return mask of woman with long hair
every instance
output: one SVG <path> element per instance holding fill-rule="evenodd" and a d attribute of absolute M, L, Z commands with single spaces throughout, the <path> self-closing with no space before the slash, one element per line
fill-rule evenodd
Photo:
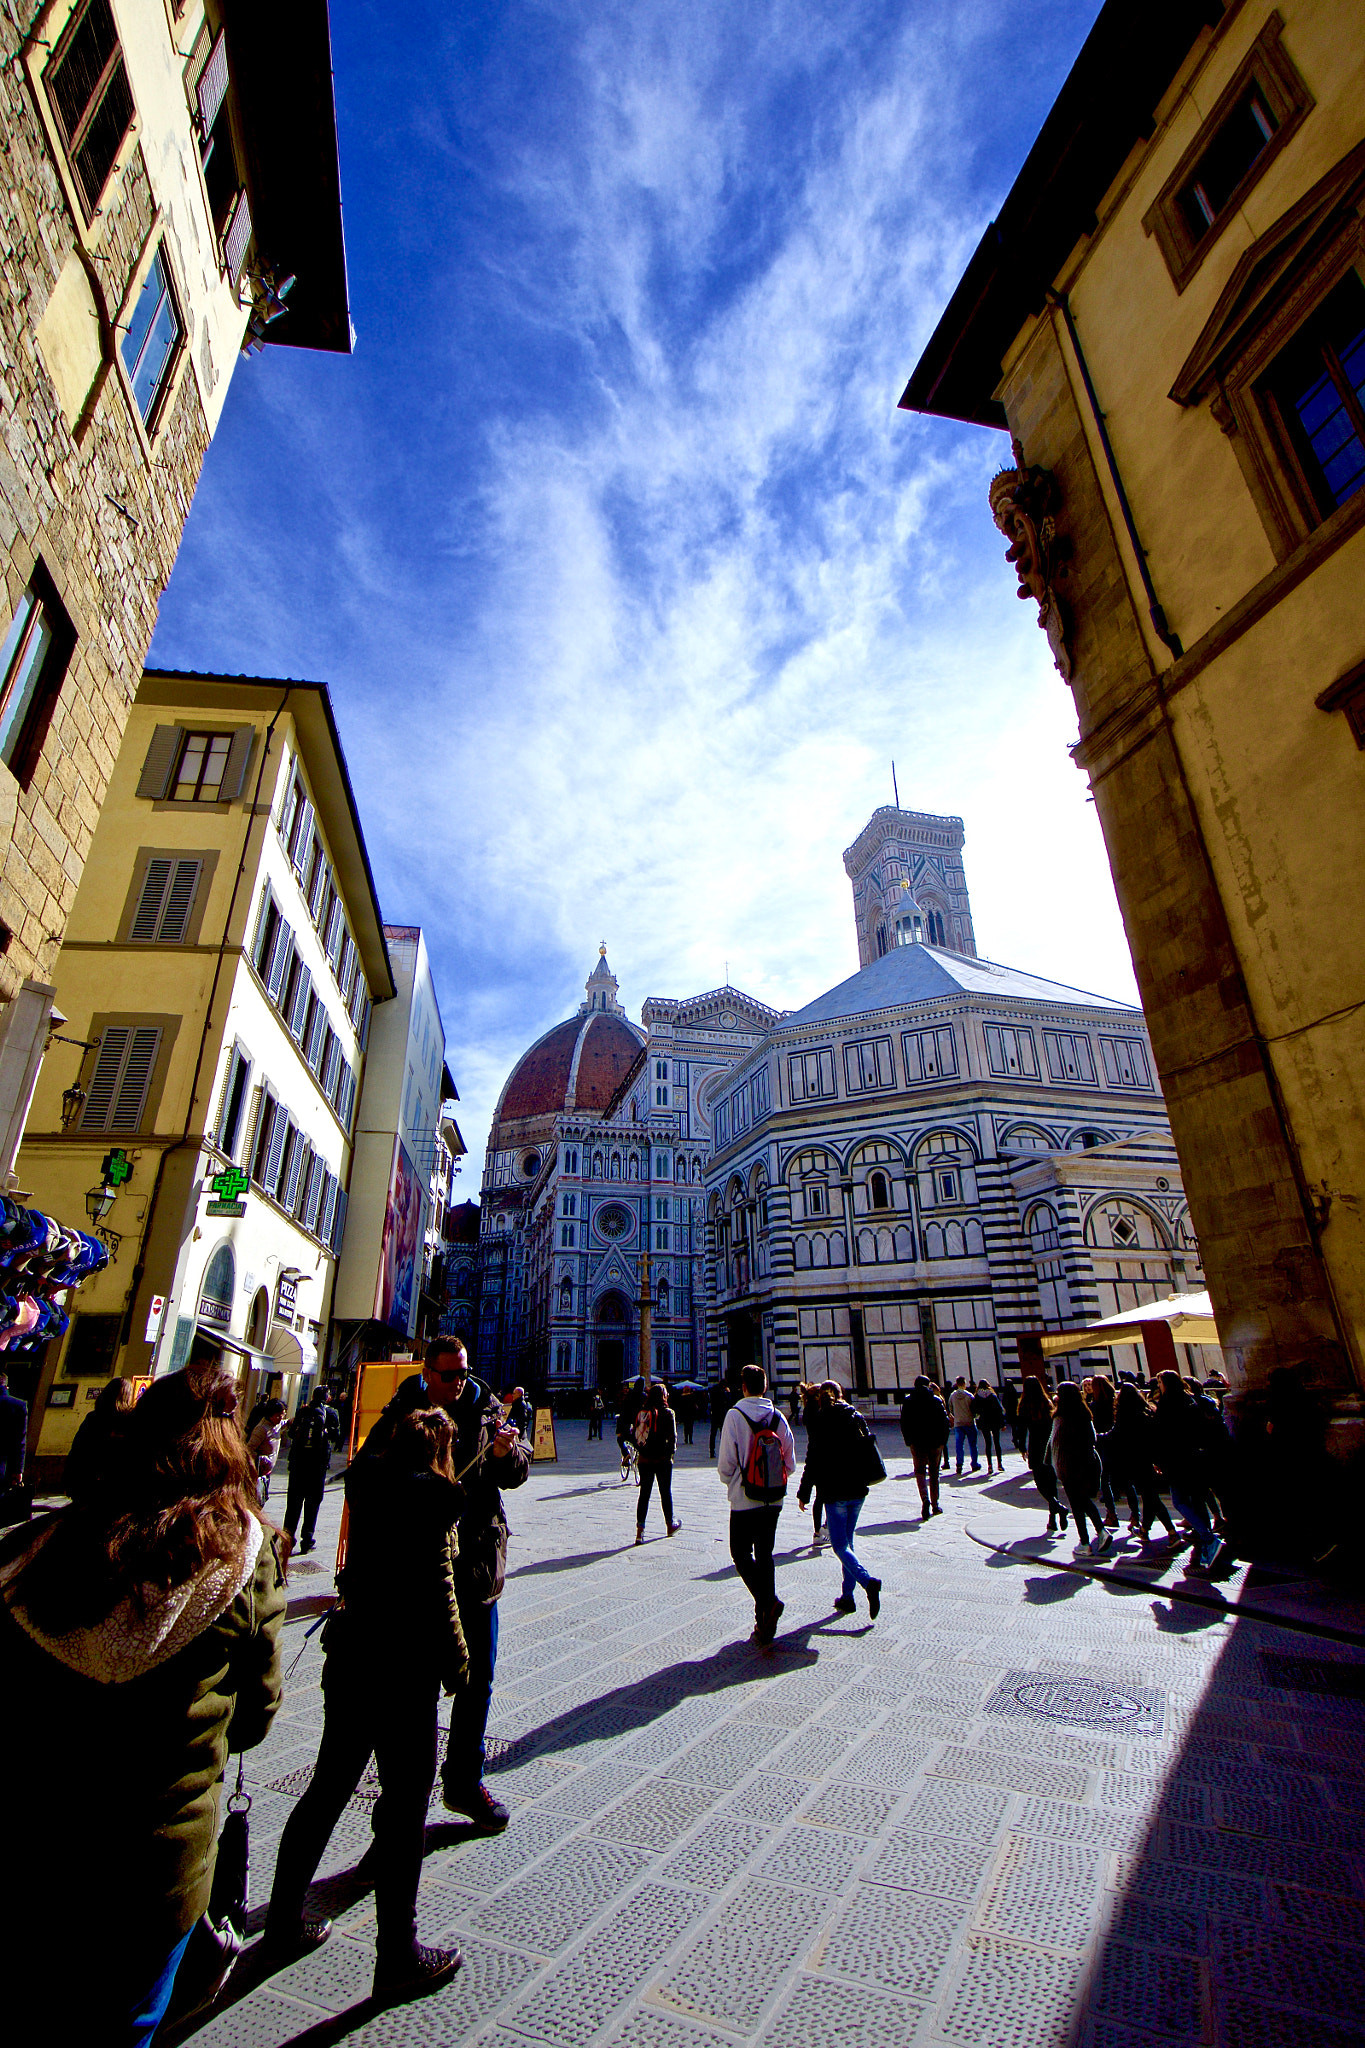
<path fill-rule="evenodd" d="M 69 1497 L 79 1505 L 87 1499 L 113 1459 L 119 1456 L 134 1403 L 132 1380 L 122 1376 L 109 1380 L 100 1391 L 89 1413 L 81 1423 L 68 1453 L 63 1474 L 63 1484 Z"/>
<path fill-rule="evenodd" d="M 189 1935 L 208 1904 L 214 1865 L 220 1788 L 229 1753 L 261 1743 L 280 1700 L 279 1635 L 286 1598 L 278 1538 L 260 1516 L 232 1378 L 213 1361 L 153 1381 L 126 1419 L 117 1455 L 100 1463 L 72 1506 L 13 1533 L 0 1547 L 0 1745 L 10 1762 L 5 1795 L 8 1850 L 0 1883 L 0 1917 L 13 1963 L 43 1994 L 52 2037 L 129 2048 L 149 2042 L 166 2010 Z M 96 1775 L 54 1747 L 88 1730 L 96 1758 L 116 1762 Z M 79 1940 L 58 1906 L 78 1900 Z"/>
<path fill-rule="evenodd" d="M 653 1381 L 634 1424 L 640 1482 L 638 1494 L 636 1544 L 643 1544 L 645 1525 L 651 1490 L 657 1484 L 661 1510 L 664 1515 L 667 1533 L 671 1538 L 682 1525 L 674 1519 L 671 1484 L 677 1437 L 676 1419 L 669 1403 L 667 1387 L 663 1382 Z"/>
<path fill-rule="evenodd" d="M 1072 1381 L 1064 1381 L 1058 1386 L 1051 1437 L 1051 1456 L 1059 1487 L 1064 1491 L 1075 1521 L 1079 1545 L 1095 1556 L 1108 1550 L 1113 1543 L 1097 1499 L 1102 1483 L 1102 1470 L 1094 1424 L 1080 1385 Z M 1087 1527 L 1093 1522 L 1095 1537 L 1087 1546 Z"/>
<path fill-rule="evenodd" d="M 911 1451 L 921 1504 L 921 1521 L 942 1512 L 939 1500 L 940 1471 L 951 1425 L 940 1389 L 927 1375 L 920 1374 L 902 1406 L 900 1421 L 903 1439 Z"/>
<path fill-rule="evenodd" d="M 855 1611 L 855 1587 L 863 1586 L 873 1620 L 879 1614 L 882 1581 L 868 1573 L 854 1552 L 853 1539 L 861 1508 L 868 1494 L 867 1453 L 871 1438 L 868 1424 L 836 1381 L 821 1383 L 820 1428 L 810 1441 L 796 1499 L 803 1511 L 817 1485 L 824 1498 L 831 1546 L 840 1562 L 842 1573 L 841 1593 L 834 1603 L 835 1612 L 848 1615 Z"/>
<path fill-rule="evenodd" d="M 1147 1539 L 1154 1521 L 1161 1521 L 1169 1537 L 1176 1535 L 1174 1525 L 1162 1499 L 1153 1459 L 1153 1416 L 1148 1401 L 1136 1384 L 1125 1381 L 1116 1394 L 1113 1427 L 1098 1438 L 1103 1462 L 1116 1493 L 1126 1496 L 1130 1514 L 1129 1530 Z"/>
<path fill-rule="evenodd" d="M 438 1693 L 455 1693 L 467 1673 L 468 1659 L 456 1595 L 457 1522 L 462 1500 L 452 1461 L 453 1422 L 443 1409 L 414 1410 L 400 1419 L 383 1450 L 362 1453 L 347 1471 L 346 1492 L 350 1515 L 347 1555 L 341 1579 L 342 1604 L 325 1624 L 324 1730 L 313 1775 L 281 1837 L 265 1933 L 267 1952 L 280 1963 L 316 1946 L 330 1933 L 330 1922 L 305 1918 L 305 1897 L 328 1841 L 373 1754 L 382 1791 L 375 1818 L 377 1943 L 373 1995 L 389 2001 L 440 1988 L 460 1966 L 460 1951 L 422 1947 L 416 1940 L 416 1901 L 421 1873 L 426 1815 L 436 1767 Z"/>
<path fill-rule="evenodd" d="M 800 1408 L 800 1419 L 807 1433 L 808 1446 L 814 1442 L 820 1428 L 824 1402 L 821 1384 L 801 1382 L 797 1389 Z M 812 1549 L 819 1548 L 824 1512 L 824 1503 L 818 1485 L 814 1488 L 811 1502 L 812 1524 Z"/>
<path fill-rule="evenodd" d="M 1060 1497 L 1052 1460 L 1051 1439 L 1054 1416 L 1053 1407 L 1042 1380 L 1035 1374 L 1024 1378 L 1018 1413 L 1018 1422 L 1023 1441 L 1022 1447 L 1036 1486 L 1048 1507 L 1049 1518 L 1047 1533 L 1066 1532 L 1068 1525 L 1067 1510 Z"/>

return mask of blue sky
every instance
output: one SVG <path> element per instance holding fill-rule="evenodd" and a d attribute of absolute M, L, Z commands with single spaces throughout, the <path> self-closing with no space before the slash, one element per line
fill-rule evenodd
<path fill-rule="evenodd" d="M 905 806 L 961 814 L 979 947 L 993 958 L 1131 1000 L 1133 977 L 1092 806 L 1068 756 L 1075 711 L 1008 569 L 985 500 L 1004 437 L 897 412 L 898 395 L 974 244 L 1008 188 L 1098 9 L 1051 0 L 1011 6 L 769 0 L 572 0 L 481 9 L 415 4 L 402 19 L 368 0 L 331 0 L 355 355 L 349 360 L 272 348 L 238 368 L 163 606 L 151 658 L 166 665 L 323 678 L 331 685 L 387 920 L 425 925 L 471 1152 L 463 1184 L 475 1193 L 489 1115 L 509 1066 L 533 1038 L 575 1007 L 602 938 L 628 1008 L 731 981 L 777 1007 L 799 1007 L 857 967 L 850 895 L 840 856 L 897 776 Z"/>

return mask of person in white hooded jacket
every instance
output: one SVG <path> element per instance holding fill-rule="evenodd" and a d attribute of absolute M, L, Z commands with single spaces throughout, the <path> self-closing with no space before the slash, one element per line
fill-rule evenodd
<path fill-rule="evenodd" d="M 745 1469 L 756 1429 L 774 1429 L 781 1445 L 783 1486 L 795 1473 L 795 1442 L 790 1426 L 766 1394 L 767 1378 L 761 1366 L 749 1365 L 741 1370 L 742 1397 L 727 1412 L 720 1436 L 717 1465 L 718 1475 L 726 1486 L 730 1504 L 730 1551 L 736 1570 L 755 1602 L 755 1640 L 763 1644 L 772 1643 L 784 1605 L 776 1596 L 773 1550 L 782 1502 L 753 1499 L 745 1489 Z"/>

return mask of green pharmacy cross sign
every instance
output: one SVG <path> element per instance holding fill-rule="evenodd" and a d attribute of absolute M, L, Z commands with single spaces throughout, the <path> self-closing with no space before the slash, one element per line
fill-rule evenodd
<path fill-rule="evenodd" d="M 211 1216 L 244 1216 L 246 1203 L 242 1199 L 250 1185 L 249 1175 L 233 1165 L 211 1179 L 210 1185 L 217 1199 L 206 1204 L 206 1213 Z"/>
<path fill-rule="evenodd" d="M 133 1172 L 133 1164 L 125 1150 L 120 1148 L 112 1150 L 105 1155 L 101 1167 L 102 1180 L 106 1186 L 117 1188 L 131 1179 Z"/>

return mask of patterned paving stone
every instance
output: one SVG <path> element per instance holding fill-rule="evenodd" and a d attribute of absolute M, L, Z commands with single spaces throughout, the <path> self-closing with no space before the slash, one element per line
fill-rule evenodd
<path fill-rule="evenodd" d="M 1278 2003 L 1264 2003 L 1240 1992 L 1214 1998 L 1214 2008 L 1219 2040 L 1234 2048 L 1360 2048 L 1362 2031 L 1355 2021 L 1334 2022 L 1319 2014 L 1296 2012 Z"/>
<path fill-rule="evenodd" d="M 993 1858 L 990 1847 L 979 1838 L 954 1839 L 940 1834 L 906 1834 L 896 1831 L 889 1837 L 864 1873 L 871 1882 L 965 1902 L 973 1896 Z"/>
<path fill-rule="evenodd" d="M 735 1786 L 767 1760 L 789 1731 L 783 1728 L 737 1725 L 732 1722 L 720 1728 L 673 1759 L 662 1773 L 667 1778 L 724 1789 Z"/>
<path fill-rule="evenodd" d="M 798 1823 L 779 1838 L 757 1866 L 756 1875 L 801 1886 L 823 1894 L 842 1889 L 867 1846 L 864 1838 L 836 1833 L 828 1829 L 814 1829 Z"/>
<path fill-rule="evenodd" d="M 822 1725 L 810 1727 L 793 1738 L 773 1759 L 774 1770 L 782 1774 L 813 1780 L 824 1776 L 831 1771 L 848 1750 L 852 1737 L 844 1731 L 826 1728 Z"/>
<path fill-rule="evenodd" d="M 369 1996 L 374 1971 L 374 1954 L 372 1949 L 334 1933 L 322 1948 L 275 1975 L 270 1982 L 273 1993 L 339 2012 Z"/>
<path fill-rule="evenodd" d="M 646 2002 L 629 2017 L 619 2032 L 612 2037 L 612 2048 L 733 2048 L 733 2036 L 721 2035 L 653 2009 Z"/>
<path fill-rule="evenodd" d="M 810 1789 L 808 1781 L 765 1774 L 753 1778 L 727 1800 L 727 1811 L 756 1820 L 774 1823 L 787 1819 Z"/>
<path fill-rule="evenodd" d="M 1026 1758 L 1007 1758 L 984 1751 L 958 1748 L 943 1748 L 930 1763 L 929 1770 L 936 1776 L 974 1782 L 1042 1796 L 1079 1801 L 1086 1795 L 1087 1775 L 1084 1770 L 1045 1762 L 1033 1762 Z"/>
<path fill-rule="evenodd" d="M 772 2048 L 909 2048 L 925 2012 L 923 2006 L 813 1975 L 802 1973 L 785 2003 L 776 2012 L 759 2040 Z"/>
<path fill-rule="evenodd" d="M 852 1891 L 809 1959 L 810 1967 L 849 1978 L 859 1984 L 872 1984 L 896 1996 L 928 2000 L 962 1927 L 963 1911 L 961 1905 L 860 1883 Z"/>
<path fill-rule="evenodd" d="M 861 1832 L 868 1835 L 878 1833 L 886 1824 L 899 1802 L 899 1794 L 862 1786 L 834 1783 L 823 1786 L 806 1806 L 803 1817 L 809 1824 Z"/>
<path fill-rule="evenodd" d="M 723 1918 L 705 1931 L 664 1974 L 654 1993 L 655 2002 L 746 2034 L 753 2032 L 785 1973 L 805 1953 L 829 1907 L 825 1900 L 748 1879 L 725 1905 Z"/>
<path fill-rule="evenodd" d="M 330 2020 L 332 2015 L 322 2008 L 285 1998 L 270 1990 L 257 1989 L 251 1997 L 216 2014 L 193 2032 L 194 2048 L 274 2048 L 303 2036 L 311 2027 Z"/>
<path fill-rule="evenodd" d="M 627 1798 L 593 1824 L 592 1833 L 598 1837 L 637 1844 L 660 1852 L 681 1838 L 719 1795 L 714 1789 L 648 1778 L 640 1780 Z"/>
<path fill-rule="evenodd" d="M 467 1838 L 437 1859 L 428 1852 L 427 1869 L 437 1869 L 449 1882 L 478 1891 L 495 1891 L 528 1863 L 547 1852 L 578 1825 L 574 1819 L 533 1808 L 516 1811 L 506 1831 L 498 1836 Z"/>
<path fill-rule="evenodd" d="M 504 2015 L 509 2028 L 561 2048 L 578 2048 L 604 2029 L 614 2014 L 626 2003 L 709 1902 L 704 1896 L 650 1883 L 630 1895 L 627 1929 L 613 1923 L 537 1983 L 535 1990 Z"/>
<path fill-rule="evenodd" d="M 1218 1980 L 1233 1992 L 1243 1987 L 1277 1985 L 1286 2004 L 1304 2007 L 1343 2020 L 1359 2014 L 1365 1975 L 1365 1949 L 1330 1938 L 1336 1931 L 1324 1915 L 1324 1922 L 1309 1941 L 1301 1933 L 1269 1926 L 1219 1925 L 1215 1935 L 1215 1969 Z"/>
<path fill-rule="evenodd" d="M 1051 1949 L 1082 1951 L 1097 1914 L 1102 1868 L 1102 1852 L 1067 1842 L 1009 1834 L 1002 1843 L 974 1924 L 983 1932 L 1027 1940 Z"/>
<path fill-rule="evenodd" d="M 644 1852 L 612 1843 L 579 1839 L 552 1853 L 532 1872 L 504 1888 L 495 1899 L 474 1910 L 470 1924 L 479 1931 L 510 1943 L 527 1945 L 548 1956 L 589 1925 L 646 1867 L 650 1859 Z"/>
<path fill-rule="evenodd" d="M 1180 1956 L 1114 1939 L 1105 1946 L 1087 2002 L 1095 2014 L 1130 2032 L 1141 2028 L 1150 2033 L 1179 2040 L 1200 2039 L 1203 2013 L 1203 1980 L 1200 1962 L 1191 1955 Z"/>
<path fill-rule="evenodd" d="M 935 1751 L 936 1745 L 926 1741 L 910 1739 L 892 1731 L 879 1731 L 836 1767 L 835 1774 L 840 1781 L 874 1786 L 883 1785 L 898 1791 L 908 1790 Z"/>
<path fill-rule="evenodd" d="M 718 1892 L 772 1839 L 770 1830 L 726 1815 L 703 1826 L 662 1868 L 661 1874 L 671 1882 Z"/>
<path fill-rule="evenodd" d="M 987 1936 L 974 1936 L 969 1939 L 936 2012 L 939 2029 L 948 2040 L 985 2048 L 1051 2048 L 1063 2038 L 1063 2029 L 1074 2004 L 1080 1973 L 1079 1965 L 1065 1958 Z"/>
<path fill-rule="evenodd" d="M 899 1816 L 898 1829 L 902 1831 L 988 1839 L 996 1834 L 1011 1804 L 1009 1793 L 972 1783 L 957 1783 L 931 1778 L 916 1792 L 909 1805 Z"/>
<path fill-rule="evenodd" d="M 1022 1834 L 1034 1834 L 1130 1853 L 1140 1846 L 1150 1827 L 1148 1816 L 1142 1811 L 1107 1811 L 1060 1801 L 1028 1799 L 1022 1801 L 1012 1820 L 1012 1829 Z"/>

